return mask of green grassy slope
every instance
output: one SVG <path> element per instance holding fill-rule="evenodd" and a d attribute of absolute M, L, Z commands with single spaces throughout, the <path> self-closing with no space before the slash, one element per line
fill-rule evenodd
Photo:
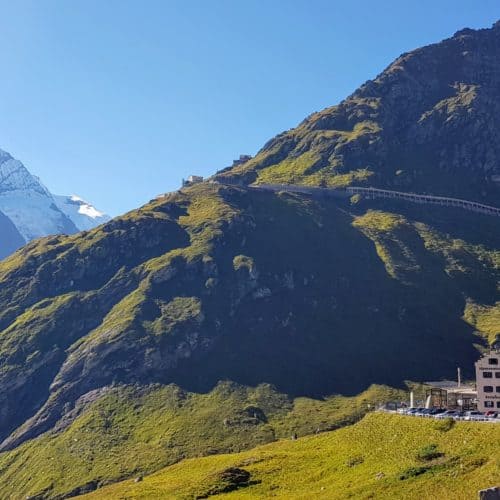
<path fill-rule="evenodd" d="M 188 393 L 177 386 L 121 387 L 112 388 L 102 394 L 72 423 L 61 424 L 57 431 L 30 441 L 10 452 L 0 454 L 0 481 L 3 498 L 22 498 L 35 495 L 51 498 L 73 491 L 75 493 L 93 489 L 98 486 L 139 474 L 150 473 L 184 458 L 242 451 L 296 433 L 300 436 L 337 428 L 360 419 L 371 408 L 382 401 L 406 399 L 408 394 L 376 385 L 358 396 L 351 398 L 335 396 L 320 400 L 305 398 L 293 399 L 267 385 L 249 388 L 224 381 L 207 394 Z"/>
<path fill-rule="evenodd" d="M 500 242 L 496 219 L 460 213 L 444 209 L 429 210 L 395 203 L 316 201 L 299 195 L 260 193 L 219 186 L 200 186 L 169 197 L 83 236 L 40 241 L 0 265 L 4 283 L 18 298 L 15 308 L 27 307 L 0 335 L 0 351 L 7 361 L 2 366 L 4 422 L 39 404 L 40 411 L 12 434 L 29 440 L 0 455 L 0 480 L 13 494 L 39 494 L 46 497 L 157 469 L 186 456 L 245 449 L 297 430 L 301 435 L 353 420 L 360 411 L 356 402 L 373 397 L 362 394 L 354 401 L 337 396 L 321 402 L 321 395 L 356 395 L 375 383 L 402 387 L 405 379 L 422 380 L 453 376 L 458 363 L 469 377 L 474 362 L 489 333 L 473 326 L 483 324 L 482 311 L 489 311 L 497 299 Z M 157 241 L 141 253 L 124 253 L 124 248 L 105 242 L 112 236 L 117 242 L 135 227 L 142 231 L 141 243 Z M 41 290 L 23 276 L 35 267 L 54 276 L 49 289 Z M 135 221 L 144 219 L 166 227 L 167 243 Z M 274 384 L 278 389 L 248 390 L 236 384 L 213 389 L 221 379 L 247 385 Z M 255 426 L 245 407 L 260 406 L 267 419 Z M 89 275 L 104 257 L 117 273 Z M 72 276 L 75 258 L 87 262 L 83 276 Z M 189 233 L 189 242 L 172 249 L 175 234 Z M 235 415 L 238 425 L 225 428 L 222 421 Z M 476 303 L 474 320 L 465 313 Z M 39 302 L 27 308 L 31 295 Z M 49 399 L 25 399 L 41 394 Z M 4 322 L 10 313 L 8 306 L 3 312 Z M 165 386 L 174 381 L 181 389 Z M 30 440 L 45 430 L 50 433 Z M 33 382 L 41 391 L 33 393 Z"/>
<path fill-rule="evenodd" d="M 209 498 L 245 499 L 270 498 L 302 499 L 315 498 L 332 499 L 336 498 L 425 499 L 445 498 L 464 499 L 476 498 L 478 490 L 500 484 L 500 426 L 496 424 L 456 423 L 450 430 L 432 420 L 377 414 L 370 414 L 354 426 L 293 441 L 288 440 L 261 446 L 244 453 L 186 460 L 145 478 L 139 483 L 128 481 L 104 488 L 84 497 L 90 499 L 116 499 L 163 498 L 182 499 L 203 498 L 210 492 L 216 493 Z M 220 474 L 229 467 L 241 468 L 250 474 L 248 485 L 220 495 L 215 494 L 228 484 Z"/>
<path fill-rule="evenodd" d="M 61 415 L 65 404 L 86 393 L 114 382 L 182 382 L 186 387 L 205 390 L 223 378 L 253 384 L 270 381 L 289 393 L 302 394 L 357 393 L 372 382 L 396 384 L 404 379 L 448 375 L 458 362 L 467 368 L 475 358 L 473 327 L 461 319 L 468 303 L 477 304 L 473 325 L 483 324 L 478 316 L 497 302 L 498 258 L 498 220 L 460 213 L 461 228 L 454 227 L 457 212 L 441 209 L 398 216 L 391 207 L 386 215 L 367 212 L 370 205 L 352 207 L 329 201 L 316 202 L 305 197 L 248 192 L 244 190 L 204 185 L 157 201 L 93 231 L 74 236 L 36 241 L 0 264 L 0 400 L 3 410 L 0 437 L 4 438 L 45 403 L 45 413 L 29 423 L 30 436 L 50 428 Z M 411 349 L 415 354 L 415 366 L 409 370 L 397 360 L 400 349 Z M 366 368 L 345 378 L 348 362 L 359 354 Z M 428 352 L 442 356 L 441 365 L 428 362 Z M 18 442 L 27 431 L 20 428 L 13 442 Z M 394 364 L 390 374 L 383 368 L 389 359 Z M 386 218 L 398 220 L 386 227 Z M 351 332 L 357 337 L 357 344 L 351 343 Z M 198 370 L 191 370 L 194 357 Z"/>

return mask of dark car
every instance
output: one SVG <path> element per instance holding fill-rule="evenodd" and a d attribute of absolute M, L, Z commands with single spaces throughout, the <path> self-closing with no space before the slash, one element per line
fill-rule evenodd
<path fill-rule="evenodd" d="M 430 416 L 433 416 L 444 413 L 447 410 L 440 408 L 433 408 L 429 413 Z"/>

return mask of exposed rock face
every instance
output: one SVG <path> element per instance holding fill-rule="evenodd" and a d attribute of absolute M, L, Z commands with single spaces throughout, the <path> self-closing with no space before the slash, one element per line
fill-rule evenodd
<path fill-rule="evenodd" d="M 62 236 L 33 243 L 20 251 L 29 256 L 30 249 L 46 245 L 55 249 L 55 255 L 49 251 L 36 263 L 27 259 L 22 271 L 15 278 L 11 273 L 8 280 L 19 285 L 18 293 L 8 296 L 9 286 L 5 286 L 1 292 L 3 304 L 13 305 L 2 310 L 0 322 L 4 328 L 5 342 L 0 357 L 3 370 L 0 376 L 4 388 L 0 397 L 3 418 L 2 429 L 8 433 L 25 416 L 29 416 L 34 404 L 38 406 L 51 394 L 43 410 L 34 416 L 20 432 L 22 436 L 30 436 L 53 425 L 60 416 L 66 403 L 79 397 L 86 392 L 111 383 L 116 370 L 129 371 L 140 378 L 140 374 L 149 371 L 145 357 L 150 346 L 143 344 L 141 357 L 130 340 L 118 339 L 123 327 L 122 320 L 131 327 L 119 313 L 112 314 L 114 306 L 136 289 L 141 280 L 138 272 L 125 272 L 145 257 L 154 257 L 159 252 L 187 243 L 185 234 L 168 220 L 150 220 L 146 217 L 138 227 L 126 221 L 113 221 L 98 235 L 83 237 L 91 245 L 82 252 L 82 246 L 61 244 Z M 105 315 L 111 311 L 110 323 L 102 325 L 104 337 L 109 337 L 110 343 L 77 341 L 97 328 Z M 17 365 L 25 359 L 27 345 L 34 349 L 24 366 Z M 124 357 L 119 365 L 114 357 L 117 351 Z M 32 345 L 28 332 L 33 332 L 38 339 Z M 19 311 L 26 311 L 13 321 Z M 157 338 L 151 337 L 154 345 Z M 42 379 L 46 383 L 40 387 Z M 130 335 L 135 336 L 131 328 Z M 109 362 L 109 369 L 104 366 Z"/>
<path fill-rule="evenodd" d="M 228 177 L 250 182 L 255 180 L 337 185 L 360 184 L 468 198 L 499 205 L 500 186 L 495 180 L 500 173 L 500 29 L 497 23 L 492 29 L 460 31 L 448 40 L 401 55 L 386 70 L 373 80 L 367 82 L 340 104 L 311 115 L 296 128 L 273 139 L 246 165 L 221 174 L 220 178 Z M 285 161 L 295 162 L 289 170 Z"/>

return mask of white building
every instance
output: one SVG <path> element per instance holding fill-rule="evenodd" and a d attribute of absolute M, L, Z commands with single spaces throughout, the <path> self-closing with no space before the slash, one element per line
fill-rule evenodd
<path fill-rule="evenodd" d="M 494 410 L 500 411 L 500 349 L 497 348 L 490 351 L 475 363 L 476 373 L 476 379 L 478 406 L 478 410 L 484 412 Z"/>
<path fill-rule="evenodd" d="M 200 183 L 204 181 L 204 178 L 201 176 L 195 175 L 191 175 L 185 180 L 184 178 L 182 181 L 182 186 L 189 186 L 191 185 Z"/>

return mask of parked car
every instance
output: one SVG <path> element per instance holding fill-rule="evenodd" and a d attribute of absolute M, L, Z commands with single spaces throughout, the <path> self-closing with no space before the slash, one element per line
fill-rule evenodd
<path fill-rule="evenodd" d="M 482 412 L 478 411 L 467 411 L 464 416 L 464 420 L 471 421 L 480 421 L 485 419 L 485 416 Z"/>
<path fill-rule="evenodd" d="M 496 411 L 492 410 L 488 410 L 484 415 L 485 417 L 490 418 L 497 418 L 499 414 Z"/>
<path fill-rule="evenodd" d="M 429 416 L 434 417 L 435 417 L 440 414 L 445 412 L 447 410 L 440 408 L 434 408 L 429 412 Z"/>
<path fill-rule="evenodd" d="M 427 408 L 429 409 L 424 409 L 421 413 L 420 411 L 420 416 L 429 417 L 431 416 L 432 412 L 432 408 Z"/>
<path fill-rule="evenodd" d="M 416 416 L 424 416 L 426 411 L 428 410 L 425 408 L 420 408 L 413 414 Z"/>
<path fill-rule="evenodd" d="M 461 417 L 461 412 L 457 410 L 447 410 L 442 413 L 435 415 L 435 418 L 442 419 L 446 418 L 450 418 L 457 419 Z"/>
<path fill-rule="evenodd" d="M 408 410 L 407 414 L 410 415 L 415 416 L 420 412 L 426 408 L 420 407 L 416 408 L 412 408 Z"/>

